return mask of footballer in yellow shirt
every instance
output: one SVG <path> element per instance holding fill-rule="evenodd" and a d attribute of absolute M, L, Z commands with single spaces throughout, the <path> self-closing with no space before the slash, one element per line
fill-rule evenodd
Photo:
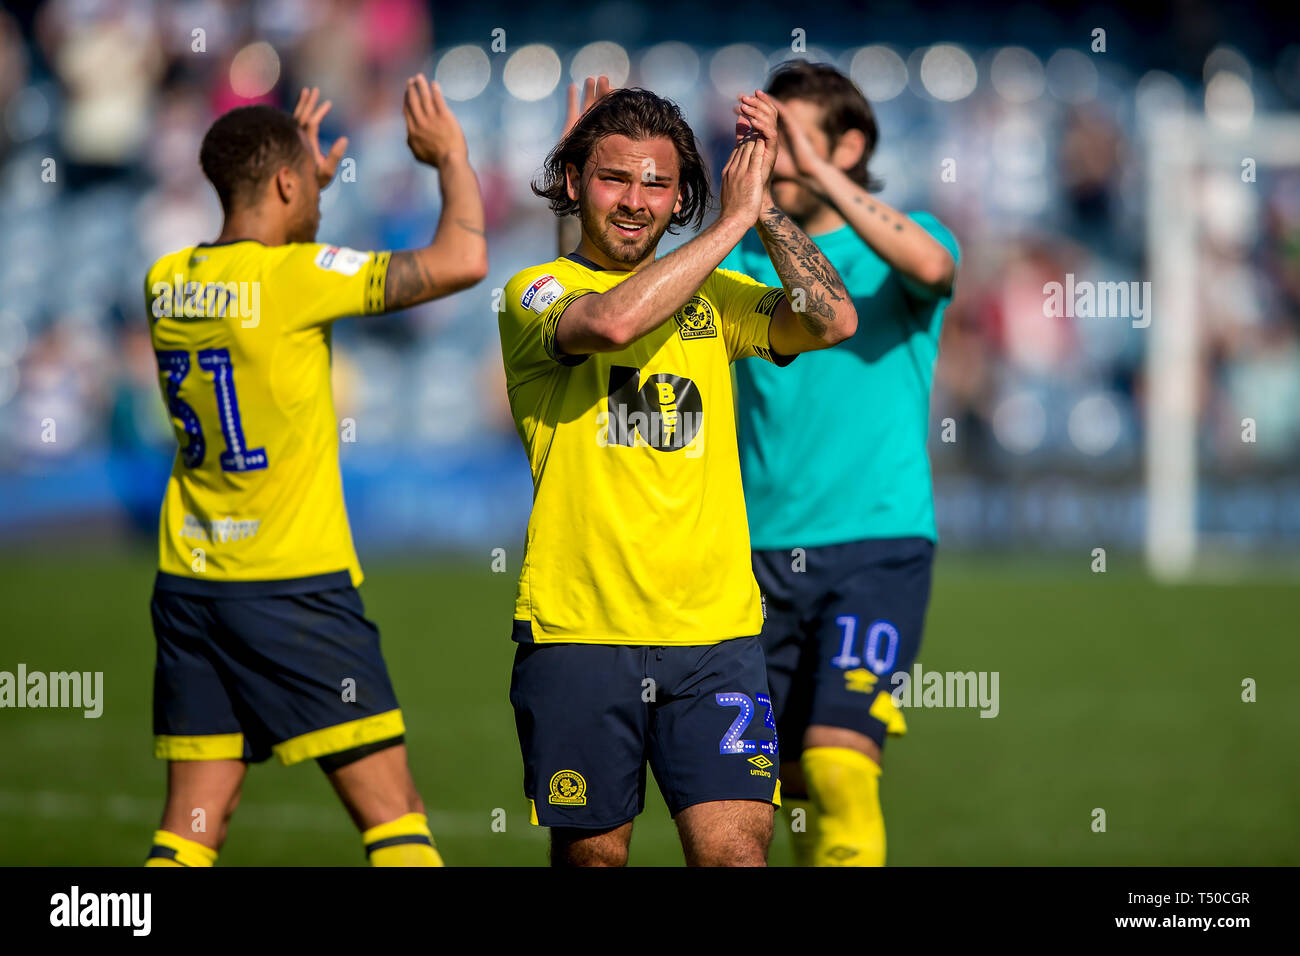
<path fill-rule="evenodd" d="M 167 804 L 146 865 L 201 866 L 215 862 L 248 765 L 275 755 L 286 764 L 316 758 L 359 827 L 372 865 L 441 865 L 406 760 L 401 716 L 373 626 L 355 589 L 362 579 L 347 520 L 338 463 L 338 428 L 330 389 L 331 322 L 342 317 L 398 310 L 473 285 L 487 273 L 482 203 L 461 130 L 437 88 L 420 76 L 408 80 L 403 104 L 414 158 L 438 169 L 444 204 L 436 238 L 413 252 L 364 252 L 315 242 L 320 190 L 329 183 L 347 145 L 341 138 L 325 156 L 318 144 L 319 123 L 331 105 L 304 89 L 294 115 L 263 105 L 236 108 L 217 119 L 204 137 L 199 160 L 226 214 L 220 237 L 161 257 L 148 271 L 144 292 L 162 392 L 180 444 L 159 517 L 159 570 L 151 607 L 157 647 L 154 696 L 155 755 L 169 761 Z M 198 833 L 190 827 L 196 807 L 213 824 Z"/>
<path fill-rule="evenodd" d="M 737 144 L 722 174 L 720 217 L 683 246 L 656 260 L 657 244 L 668 226 L 701 225 L 710 187 L 691 132 L 677 106 L 645 90 L 617 90 L 604 95 L 576 121 L 549 157 L 537 191 L 559 216 L 578 215 L 582 241 L 568 256 L 518 273 L 506 285 L 500 328 L 509 402 L 533 472 L 534 498 L 515 610 L 516 657 L 511 691 L 535 821 L 552 828 L 552 861 L 558 864 L 622 864 L 626 859 L 632 819 L 642 810 L 647 759 L 678 825 L 688 864 L 764 864 L 770 839 L 778 754 L 761 650 L 762 602 L 753 576 L 737 451 L 730 362 L 751 355 L 786 365 L 800 352 L 832 346 L 854 332 L 857 316 L 836 272 L 788 218 L 763 233 L 783 287 L 768 287 L 716 266 L 771 203 L 768 187 L 777 142 L 775 108 L 759 94 L 740 98 Z"/>

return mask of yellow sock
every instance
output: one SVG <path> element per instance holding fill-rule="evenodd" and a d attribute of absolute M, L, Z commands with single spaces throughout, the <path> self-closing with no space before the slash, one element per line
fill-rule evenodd
<path fill-rule="evenodd" d="M 796 867 L 810 867 L 814 865 L 814 858 L 818 829 L 818 813 L 815 804 L 809 798 L 786 798 L 783 802 L 783 808 L 791 814 L 791 833 Z M 804 812 L 796 816 L 798 810 Z"/>
<path fill-rule="evenodd" d="M 814 855 L 816 866 L 883 866 L 885 859 L 885 828 L 879 800 L 880 766 L 864 754 L 853 749 L 834 747 L 815 747 L 803 751 L 802 764 L 810 795 L 818 811 L 816 844 Z"/>
<path fill-rule="evenodd" d="M 363 843 L 371 865 L 375 867 L 439 867 L 445 865 L 436 849 L 424 814 L 410 813 L 391 821 L 368 829 L 362 835 Z"/>
<path fill-rule="evenodd" d="M 168 831 L 158 830 L 154 834 L 152 847 L 144 865 L 148 867 L 210 867 L 214 865 L 218 855 L 216 850 Z"/>

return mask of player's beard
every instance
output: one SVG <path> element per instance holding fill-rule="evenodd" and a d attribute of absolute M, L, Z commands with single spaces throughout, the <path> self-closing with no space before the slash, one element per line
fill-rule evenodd
<path fill-rule="evenodd" d="M 640 262 L 654 249 L 671 222 L 670 218 L 659 224 L 650 219 L 641 237 L 634 239 L 627 239 L 614 233 L 610 220 L 614 218 L 632 218 L 615 215 L 604 216 L 580 201 L 580 216 L 583 232 L 602 253 L 613 261 L 632 266 Z"/>

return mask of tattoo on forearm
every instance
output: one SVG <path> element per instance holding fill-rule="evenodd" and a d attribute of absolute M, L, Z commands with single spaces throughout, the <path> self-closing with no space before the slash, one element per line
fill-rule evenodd
<path fill-rule="evenodd" d="M 867 203 L 867 212 L 871 214 L 876 214 L 877 208 L 875 204 Z M 864 203 L 863 197 L 856 193 L 853 197 L 853 201 L 860 205 Z M 893 229 L 897 232 L 903 231 L 903 226 L 902 222 L 896 222 Z M 886 222 L 890 222 L 890 216 L 886 213 L 881 213 L 882 221 Z"/>
<path fill-rule="evenodd" d="M 478 236 L 485 237 L 485 232 L 484 227 L 464 218 L 459 218 L 455 220 L 457 226 Z"/>
<path fill-rule="evenodd" d="M 847 300 L 848 294 L 838 273 L 808 236 L 775 206 L 769 206 L 759 217 L 759 234 L 788 295 L 793 288 L 805 291 L 805 309 L 796 312 L 805 330 L 817 337 L 822 337 L 835 318 L 835 303 Z"/>
<path fill-rule="evenodd" d="M 385 282 L 385 309 L 390 311 L 405 308 L 428 300 L 433 297 L 435 288 L 432 278 L 418 255 L 410 250 L 392 253 Z"/>

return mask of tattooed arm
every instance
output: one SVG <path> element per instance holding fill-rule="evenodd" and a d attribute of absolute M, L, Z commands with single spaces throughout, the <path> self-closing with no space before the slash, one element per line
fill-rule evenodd
<path fill-rule="evenodd" d="M 385 286 L 385 311 L 396 311 L 467 288 L 482 280 L 487 275 L 487 256 L 483 213 L 477 180 L 467 157 L 444 160 L 439 169 L 443 205 L 436 234 L 430 244 L 420 249 L 395 252 L 391 255 Z"/>
<path fill-rule="evenodd" d="M 392 253 L 385 282 L 385 311 L 397 311 L 471 286 L 485 278 L 488 269 L 483 206 L 476 177 L 468 159 L 468 152 L 460 127 L 446 104 L 436 83 L 430 84 L 422 74 L 408 80 L 404 103 L 409 145 L 416 159 L 439 170 L 442 209 L 436 235 L 425 248 Z"/>
<path fill-rule="evenodd" d="M 887 263 L 896 270 L 905 287 L 916 297 L 922 299 L 938 299 L 952 294 L 956 268 L 953 256 L 932 235 L 914 221 L 869 193 L 838 169 L 831 167 L 821 179 L 822 189 L 854 231 Z"/>
<path fill-rule="evenodd" d="M 739 117 L 736 128 L 737 150 L 749 139 L 762 144 L 762 188 L 755 226 L 786 292 L 773 313 L 768 331 L 770 349 L 785 356 L 831 347 L 852 336 L 858 327 L 856 310 L 838 273 L 808 236 L 775 205 L 769 188 L 779 146 L 777 130 L 779 103 L 767 94 L 756 90 L 753 95 L 741 95 L 735 111 Z"/>
<path fill-rule="evenodd" d="M 783 145 L 788 146 L 800 181 L 817 196 L 834 207 L 863 241 L 897 272 L 904 286 L 918 299 L 935 299 L 951 295 L 957 265 L 948 250 L 918 224 L 872 195 L 854 181 L 833 162 L 819 155 L 785 104 L 773 101 L 782 122 Z"/>
<path fill-rule="evenodd" d="M 836 209 L 865 243 L 892 267 L 908 291 L 919 299 L 940 299 L 952 293 L 958 265 L 949 251 L 932 235 L 892 207 L 881 202 L 856 183 L 836 163 L 819 154 L 785 104 L 775 99 L 773 106 L 780 115 L 784 147 L 788 147 L 799 179 L 811 192 Z M 861 131 L 850 130 L 845 136 L 846 147 L 850 137 L 858 137 L 859 147 L 863 143 Z"/>
<path fill-rule="evenodd" d="M 797 225 L 778 209 L 768 193 L 765 197 L 757 225 L 759 235 L 787 294 L 774 312 L 769 332 L 770 346 L 776 352 L 787 355 L 831 347 L 852 336 L 858 327 L 856 310 L 838 273 L 813 242 Z"/>

